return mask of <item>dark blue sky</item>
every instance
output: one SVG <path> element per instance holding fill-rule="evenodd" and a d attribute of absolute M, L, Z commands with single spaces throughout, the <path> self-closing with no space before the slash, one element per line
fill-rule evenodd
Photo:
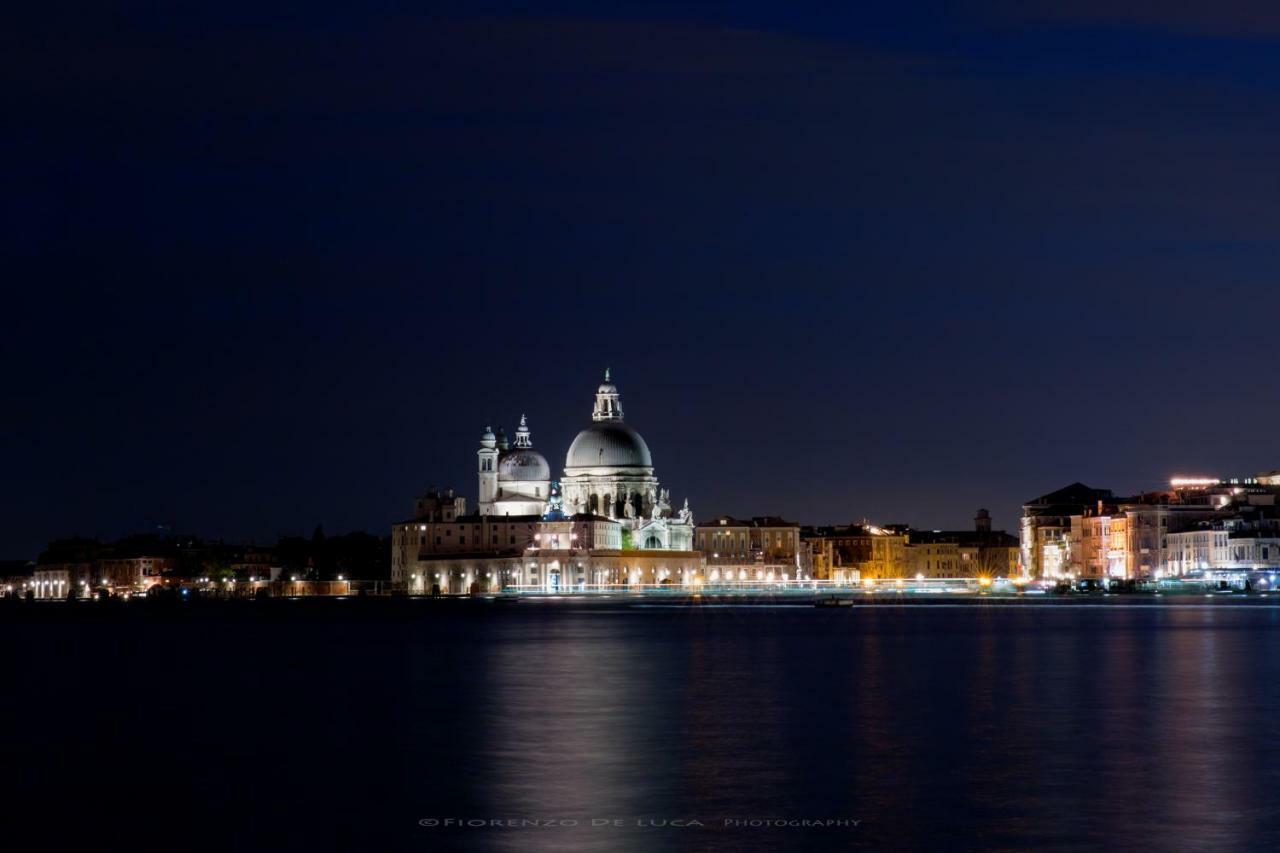
<path fill-rule="evenodd" d="M 966 526 L 979 505 L 1012 530 L 1020 502 L 1076 479 L 1125 491 L 1154 487 L 1174 472 L 1244 475 L 1280 466 L 1275 338 L 1280 197 L 1280 11 L 1259 3 L 1008 2 L 962 4 L 632 3 L 226 3 L 198 12 L 158 3 L 35 3 L 0 32 L 4 308 L 0 556 L 33 556 L 52 535 L 116 535 L 166 522 L 186 531 L 263 540 L 312 528 L 385 530 L 429 484 L 452 484 L 473 497 L 476 438 L 488 419 L 511 430 L 523 410 L 554 470 L 588 413 L 601 368 L 613 365 L 629 420 L 652 446 L 660 479 L 698 515 L 779 513 L 808 523 L 868 518 L 934 527 Z"/>

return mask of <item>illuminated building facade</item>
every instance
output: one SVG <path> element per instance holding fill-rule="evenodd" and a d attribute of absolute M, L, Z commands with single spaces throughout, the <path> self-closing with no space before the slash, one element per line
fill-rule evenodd
<path fill-rule="evenodd" d="M 808 543 L 802 539 L 800 525 L 775 517 L 754 517 L 748 521 L 726 516 L 721 516 L 708 523 L 698 525 L 695 531 L 695 547 L 705 555 L 710 582 L 781 579 L 796 580 L 812 576 L 812 558 Z"/>
<path fill-rule="evenodd" d="M 1252 513 L 1198 523 L 1194 528 L 1167 535 L 1165 576 L 1174 576 L 1221 571 L 1280 571 L 1280 520 L 1273 514 Z"/>
<path fill-rule="evenodd" d="M 612 584 L 670 583 L 684 577 L 691 581 L 701 567 L 702 556 L 693 550 L 693 518 L 686 499 L 681 509 L 673 510 L 667 490 L 660 488 L 649 447 L 637 431 L 624 422 L 620 395 L 608 371 L 596 391 L 591 423 L 578 433 L 568 449 L 562 481 L 553 481 L 547 460 L 534 447 L 527 419 L 522 416 L 512 444 L 500 430 L 484 429 L 477 452 L 478 500 L 476 512 L 468 513 L 466 500 L 450 491 L 430 493 L 415 501 L 414 516 L 392 527 L 392 587 L 418 592 L 488 591 L 508 586 L 532 586 L 553 590 Z"/>
<path fill-rule="evenodd" d="M 173 562 L 171 558 L 155 555 L 146 555 L 133 557 L 102 557 L 98 562 L 94 585 L 112 589 L 143 591 L 152 586 L 161 582 L 162 577 L 173 569 Z"/>
<path fill-rule="evenodd" d="M 1005 532 L 989 530 L 989 522 L 986 527 L 968 531 L 908 531 L 903 551 L 906 561 L 905 576 L 918 578 L 1014 578 L 1019 576 L 1019 539 Z"/>
<path fill-rule="evenodd" d="M 531 433 L 526 417 L 522 414 L 513 447 L 508 446 L 505 437 L 500 437 L 488 427 L 483 431 L 478 457 L 479 496 L 478 511 L 481 516 L 539 516 L 544 511 L 549 494 L 551 477 L 549 464 L 543 455 L 533 448 Z"/>
<path fill-rule="evenodd" d="M 1020 574 L 1033 578 L 1055 578 L 1065 576 L 1071 572 L 1072 562 L 1080 550 L 1074 543 L 1082 533 L 1078 525 L 1073 531 L 1073 518 L 1083 517 L 1096 507 L 1101 515 L 1102 508 L 1115 500 L 1111 490 L 1091 488 L 1079 481 L 1063 488 L 1034 499 L 1025 504 L 1020 522 Z"/>
<path fill-rule="evenodd" d="M 1029 577 L 1049 579 L 1099 578 L 1156 579 L 1207 570 L 1262 569 L 1271 567 L 1270 520 L 1277 513 L 1276 500 L 1280 493 L 1280 475 L 1271 472 L 1251 478 L 1228 480 L 1211 477 L 1174 477 L 1166 490 L 1117 499 L 1109 490 L 1092 489 L 1079 483 L 1024 504 L 1020 541 L 1021 565 Z"/>
<path fill-rule="evenodd" d="M 812 556 L 814 578 L 839 583 L 853 583 L 865 578 L 871 579 L 905 577 L 905 552 L 907 527 L 903 525 L 879 525 L 862 524 L 810 527 L 803 528 L 801 534 Z"/>
<path fill-rule="evenodd" d="M 919 530 L 902 525 L 874 525 L 866 523 L 846 526 L 805 528 L 804 535 L 814 555 L 814 577 L 839 584 L 868 580 L 919 578 L 1010 578 L 1018 576 L 1019 557 L 1018 538 L 1003 531 L 992 531 L 989 512 L 979 509 L 973 530 Z"/>
<path fill-rule="evenodd" d="M 35 568 L 32 579 L 35 599 L 66 599 L 69 595 L 84 596 L 89 593 L 92 580 L 94 567 L 92 562 L 73 562 L 69 563 L 40 564 Z"/>

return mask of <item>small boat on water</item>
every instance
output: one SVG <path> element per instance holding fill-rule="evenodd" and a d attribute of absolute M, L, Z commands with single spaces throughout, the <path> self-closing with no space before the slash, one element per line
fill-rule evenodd
<path fill-rule="evenodd" d="M 830 596 L 828 597 L 819 598 L 814 601 L 814 607 L 853 607 L 853 598 Z"/>

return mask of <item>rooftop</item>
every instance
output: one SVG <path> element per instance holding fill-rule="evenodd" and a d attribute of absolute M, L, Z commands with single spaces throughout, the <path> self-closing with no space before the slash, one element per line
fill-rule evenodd
<path fill-rule="evenodd" d="M 695 526 L 699 528 L 738 527 L 761 528 L 800 528 L 799 524 L 774 516 L 754 516 L 749 521 L 725 515 L 716 517 L 709 521 Z"/>

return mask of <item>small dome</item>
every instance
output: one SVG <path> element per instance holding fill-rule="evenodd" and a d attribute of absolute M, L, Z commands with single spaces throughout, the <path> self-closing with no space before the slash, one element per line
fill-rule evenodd
<path fill-rule="evenodd" d="M 503 456 L 498 465 L 498 482 L 509 481 L 550 481 L 550 467 L 545 458 L 538 451 L 528 448 L 519 448 Z"/>
<path fill-rule="evenodd" d="M 642 437 L 633 429 L 620 420 L 602 420 L 581 431 L 573 441 L 566 457 L 566 468 L 595 467 L 653 467 L 650 451 Z"/>
<path fill-rule="evenodd" d="M 496 436 L 493 431 L 491 427 L 486 426 L 481 438 L 483 440 L 495 440 Z"/>

